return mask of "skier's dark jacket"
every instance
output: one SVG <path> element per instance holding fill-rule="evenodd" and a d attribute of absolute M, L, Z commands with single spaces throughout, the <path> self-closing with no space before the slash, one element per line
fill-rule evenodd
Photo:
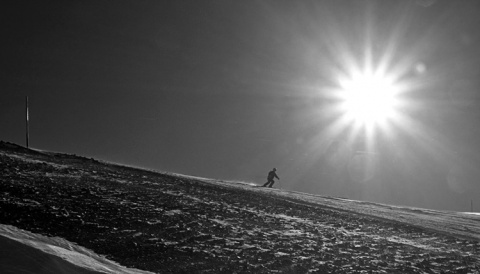
<path fill-rule="evenodd" d="M 279 178 L 274 170 L 273 170 L 269 172 L 268 175 L 267 179 L 269 180 L 273 180 L 273 178 L 275 178 L 279 179 Z"/>

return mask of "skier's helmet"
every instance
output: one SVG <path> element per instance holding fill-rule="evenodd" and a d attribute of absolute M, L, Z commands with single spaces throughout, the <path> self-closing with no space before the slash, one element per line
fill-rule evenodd
<path fill-rule="evenodd" d="M 278 169 L 274 168 L 273 167 L 273 171 L 276 171 Z"/>

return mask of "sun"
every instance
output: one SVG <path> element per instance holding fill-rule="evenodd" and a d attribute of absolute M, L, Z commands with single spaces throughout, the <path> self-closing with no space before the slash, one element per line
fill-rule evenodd
<path fill-rule="evenodd" d="M 340 97 L 342 102 L 341 107 L 348 119 L 360 124 L 370 126 L 387 122 L 390 119 L 395 115 L 396 107 L 398 103 L 396 96 L 398 92 L 396 87 L 392 80 L 380 73 L 358 73 L 340 82 Z"/>

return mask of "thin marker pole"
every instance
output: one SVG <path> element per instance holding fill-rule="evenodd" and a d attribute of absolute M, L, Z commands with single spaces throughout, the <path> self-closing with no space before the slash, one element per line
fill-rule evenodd
<path fill-rule="evenodd" d="M 26 96 L 26 147 L 29 148 L 29 107 L 28 96 Z"/>

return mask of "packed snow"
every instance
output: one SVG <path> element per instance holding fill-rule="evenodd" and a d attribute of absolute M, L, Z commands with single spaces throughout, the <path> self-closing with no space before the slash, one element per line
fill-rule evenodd
<path fill-rule="evenodd" d="M 114 262 L 98 255 L 94 252 L 58 237 L 48 237 L 19 229 L 13 226 L 0 224 L 0 258 L 0 265 L 1 273 L 9 273 L 38 274 L 49 273 L 92 274 L 96 273 L 115 274 L 147 274 L 153 272 L 125 268 Z"/>

